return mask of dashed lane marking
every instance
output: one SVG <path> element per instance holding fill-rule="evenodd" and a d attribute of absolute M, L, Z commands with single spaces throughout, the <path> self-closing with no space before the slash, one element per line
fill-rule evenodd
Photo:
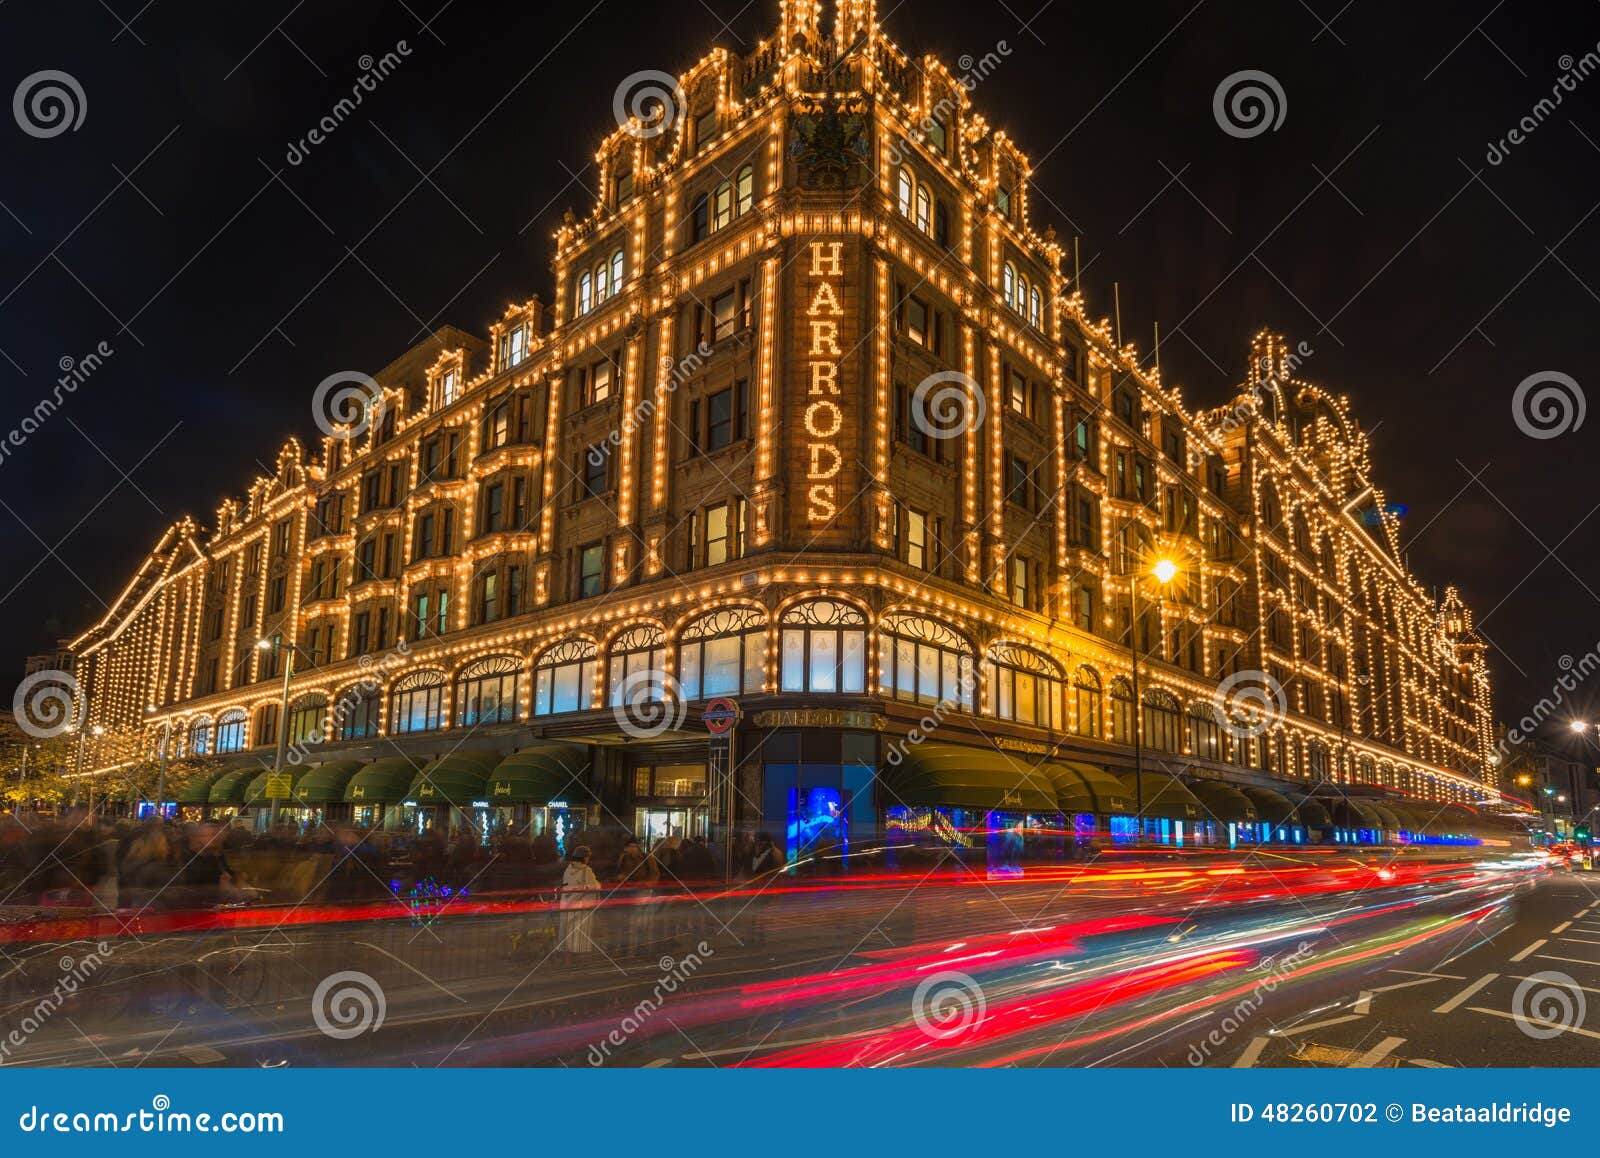
<path fill-rule="evenodd" d="M 1600 1039 L 1600 1033 L 1576 1026 L 1570 1026 L 1546 1020 L 1489 1008 L 1472 1006 L 1468 1010 L 1549 1029 L 1560 1029 L 1566 1032 L 1579 1034 L 1591 1038 Z"/>
<path fill-rule="evenodd" d="M 1233 1064 L 1232 1068 L 1253 1068 L 1271 1039 L 1265 1036 L 1255 1036 L 1239 1057 Z"/>
<path fill-rule="evenodd" d="M 1435 1008 L 1433 1012 L 1437 1014 L 1447 1014 L 1453 1011 L 1497 978 L 1500 974 L 1491 972 L 1478 979 L 1454 996 Z"/>
<path fill-rule="evenodd" d="M 1394 973 L 1440 979 L 1457 980 L 1467 980 L 1464 976 L 1460 975 L 1395 968 L 1391 968 L 1386 971 Z"/>
<path fill-rule="evenodd" d="M 1350 1063 L 1350 1068 L 1373 1068 L 1379 1065 L 1397 1048 L 1405 1042 L 1404 1038 L 1391 1036 L 1385 1038 L 1363 1054 Z"/>
<path fill-rule="evenodd" d="M 1547 939 L 1539 939 L 1526 947 L 1518 953 L 1510 958 L 1511 962 L 1515 963 L 1523 960 L 1547 944 Z"/>
<path fill-rule="evenodd" d="M 1551 930 L 1552 936 L 1558 935 L 1566 931 L 1575 922 L 1570 920 L 1560 924 Z"/>

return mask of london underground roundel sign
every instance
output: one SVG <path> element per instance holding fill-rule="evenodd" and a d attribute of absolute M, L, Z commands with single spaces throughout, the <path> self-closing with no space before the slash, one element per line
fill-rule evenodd
<path fill-rule="evenodd" d="M 702 721 L 711 733 L 718 735 L 727 733 L 739 719 L 740 713 L 738 705 L 733 699 L 722 697 L 710 701 L 702 713 Z"/>

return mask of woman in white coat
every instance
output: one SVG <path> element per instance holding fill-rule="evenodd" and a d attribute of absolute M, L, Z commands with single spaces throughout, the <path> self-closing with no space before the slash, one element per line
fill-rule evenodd
<path fill-rule="evenodd" d="M 570 954 L 590 953 L 597 949 L 592 936 L 593 910 L 601 886 L 589 863 L 591 851 L 586 845 L 573 849 L 564 873 L 560 893 L 560 935 L 558 949 Z"/>

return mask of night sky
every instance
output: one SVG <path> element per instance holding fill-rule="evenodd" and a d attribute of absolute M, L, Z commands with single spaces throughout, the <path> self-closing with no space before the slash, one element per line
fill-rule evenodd
<path fill-rule="evenodd" d="M 187 512 L 207 524 L 221 498 L 242 491 L 290 434 L 312 441 L 311 390 L 346 367 L 374 371 L 446 321 L 481 334 L 509 301 L 550 294 L 551 234 L 568 207 L 585 212 L 617 85 L 635 71 L 685 69 L 715 43 L 745 50 L 776 24 L 776 0 L 477 5 L 466 2 L 196 4 L 172 0 L 12 0 L 0 7 L 0 87 L 6 96 L 39 70 L 65 71 L 82 87 L 87 111 L 78 129 L 40 140 L 0 117 L 0 439 L 55 388 L 60 363 L 107 345 L 113 352 L 38 431 L 1 460 L 0 685 L 8 693 L 26 655 L 97 620 L 164 528 Z M 1109 314 L 1120 281 L 1124 336 L 1148 350 L 1153 322 L 1162 325 L 1162 369 L 1194 405 L 1223 403 L 1241 378 L 1250 335 L 1267 325 L 1314 349 L 1301 374 L 1349 396 L 1373 439 L 1378 479 L 1404 516 L 1409 565 L 1426 585 L 1459 585 L 1492 646 L 1498 715 L 1512 721 L 1550 691 L 1563 656 L 1581 657 L 1600 641 L 1594 436 L 1600 417 L 1554 439 L 1529 438 L 1513 420 L 1513 392 L 1532 375 L 1557 371 L 1593 388 L 1600 280 L 1600 74 L 1583 81 L 1495 166 L 1485 156 L 1600 40 L 1600 4 L 1301 2 L 1076 4 L 1061 0 L 907 0 L 886 12 L 890 33 L 913 54 L 1002 59 L 973 100 L 1036 159 L 1034 222 L 1080 241 L 1085 285 L 1096 314 Z M 1286 96 L 1282 125 L 1247 139 L 1223 133 L 1212 111 L 1218 84 L 1241 69 L 1270 73 Z M 331 137 L 294 166 L 286 154 L 363 75 L 362 57 L 390 52 L 403 40 L 411 54 Z M 1578 711 L 1600 711 L 1600 689 L 1581 690 Z"/>

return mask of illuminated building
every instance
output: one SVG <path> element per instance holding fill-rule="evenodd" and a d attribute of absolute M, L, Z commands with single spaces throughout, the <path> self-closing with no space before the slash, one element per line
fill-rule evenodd
<path fill-rule="evenodd" d="M 685 72 L 673 103 L 618 128 L 598 149 L 599 201 L 556 233 L 555 302 L 514 304 L 483 338 L 447 328 L 378 374 L 384 403 L 356 421 L 359 437 L 283 446 L 273 475 L 219 509 L 209 532 L 186 520 L 170 530 L 105 618 L 74 642 L 92 721 L 111 729 L 101 769 L 171 725 L 180 750 L 223 755 L 271 747 L 280 708 L 280 638 L 307 656 L 291 687 L 291 740 L 331 733 L 306 762 L 456 755 L 457 793 L 542 807 L 535 791 L 496 795 L 498 757 L 519 750 L 530 766 L 579 760 L 590 817 L 655 834 L 706 822 L 708 740 L 698 710 L 714 694 L 739 700 L 738 827 L 827 827 L 843 809 L 851 840 L 882 825 L 953 834 L 987 813 L 1119 815 L 1141 794 L 1148 814 L 1204 834 L 1317 784 L 1460 803 L 1492 800 L 1490 694 L 1483 649 L 1455 592 L 1435 600 L 1405 568 L 1361 432 L 1345 402 L 1303 381 L 1281 338 L 1258 335 L 1238 400 L 1197 413 L 1090 314 L 1052 230 L 1035 228 L 1027 157 L 971 106 L 972 77 L 906 54 L 881 31 L 871 0 L 821 2 L 784 0 L 776 33 L 744 57 L 717 48 Z M 675 700 L 659 736 L 613 705 L 665 684 Z M 1402 830 L 1392 811 L 1309 822 L 1309 828 Z M 1249 672 L 1264 673 L 1264 714 L 1229 698 Z M 1148 783 L 1130 783 L 1136 731 Z M 1139 649 L 1137 706 L 1129 642 Z"/>

